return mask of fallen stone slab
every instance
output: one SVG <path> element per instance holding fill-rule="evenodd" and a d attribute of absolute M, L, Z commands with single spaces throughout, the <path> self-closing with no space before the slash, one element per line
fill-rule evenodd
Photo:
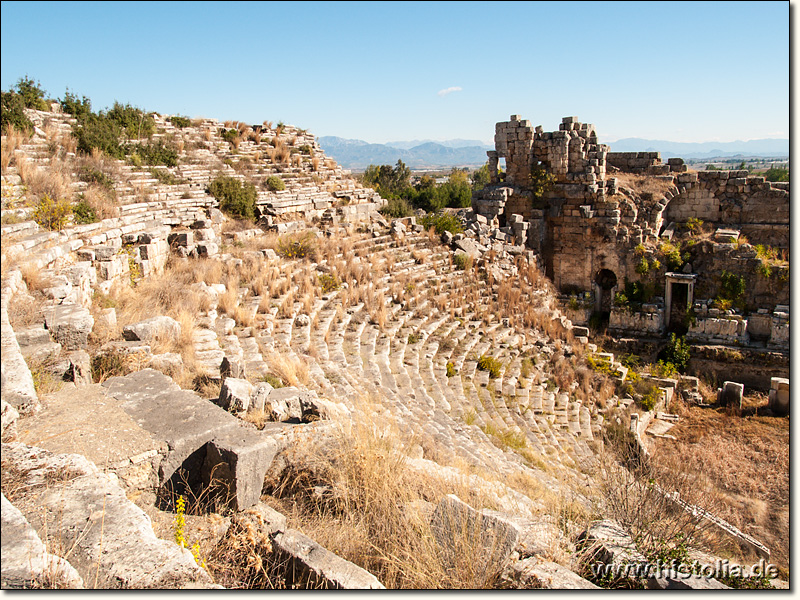
<path fill-rule="evenodd" d="M 290 529 L 285 531 L 276 533 L 273 537 L 273 550 L 279 554 L 279 562 L 287 562 L 285 573 L 287 589 L 296 588 L 316 589 L 320 588 L 333 589 L 386 589 L 375 576 L 358 566 L 334 554 L 300 532 Z"/>
<path fill-rule="evenodd" d="M 140 322 L 123 327 L 123 336 L 125 340 L 132 341 L 141 341 L 150 343 L 158 341 L 163 342 L 177 341 L 181 333 L 181 327 L 179 323 L 170 317 L 166 316 L 158 316 Z"/>
<path fill-rule="evenodd" d="M 4 398 L 0 398 L 0 413 L 2 416 L 2 425 L 1 430 L 4 438 L 8 429 L 12 433 L 15 424 L 20 415 L 18 411 L 11 405 Z"/>
<path fill-rule="evenodd" d="M 507 589 L 601 589 L 596 585 L 565 567 L 559 564 L 538 558 L 530 558 L 510 564 L 504 571 L 500 577 L 499 587 Z"/>
<path fill-rule="evenodd" d="M 218 399 L 218 405 L 227 411 L 234 413 L 245 412 L 249 409 L 250 399 L 254 392 L 254 387 L 248 380 L 232 377 L 228 377 L 223 380 Z"/>
<path fill-rule="evenodd" d="M 205 489 L 222 487 L 229 493 L 225 501 L 240 510 L 258 502 L 265 475 L 277 450 L 277 443 L 271 438 L 283 428 L 275 423 L 261 431 L 194 393 L 182 390 L 168 377 L 152 369 L 147 369 L 122 377 L 111 378 L 102 383 L 109 395 L 118 400 L 123 410 L 154 438 L 165 443 L 168 449 L 159 466 L 159 481 L 166 494 L 181 493 L 188 486 L 197 496 Z"/>
<path fill-rule="evenodd" d="M 15 504 L 40 536 L 46 533 L 45 543 L 55 544 L 69 552 L 69 561 L 88 587 L 111 589 L 199 588 L 215 587 L 208 574 L 196 564 L 191 552 L 172 542 L 159 539 L 154 534 L 150 520 L 142 510 L 127 499 L 122 488 L 81 455 L 54 454 L 40 448 L 14 443 L 2 445 L 4 462 L 11 464 L 24 485 L 24 494 Z"/>
<path fill-rule="evenodd" d="M 600 563 L 607 564 L 642 563 L 646 561 L 645 557 L 637 550 L 633 541 L 627 531 L 616 522 L 611 520 L 603 520 L 592 523 L 578 538 L 579 545 L 583 543 L 585 560 L 590 564 Z"/>
<path fill-rule="evenodd" d="M 4 495 L 0 495 L 2 522 L 2 536 L 0 540 L 0 584 L 3 589 L 84 589 L 83 580 L 76 570 L 64 559 L 48 552 L 37 533 L 19 510 Z"/>

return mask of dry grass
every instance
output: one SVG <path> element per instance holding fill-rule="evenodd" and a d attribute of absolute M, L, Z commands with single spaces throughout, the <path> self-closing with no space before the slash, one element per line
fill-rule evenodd
<path fill-rule="evenodd" d="M 668 432 L 678 439 L 674 442 L 659 439 L 657 448 L 668 460 L 683 463 L 689 462 L 694 471 L 705 474 L 705 487 L 722 495 L 724 501 L 718 509 L 717 514 L 765 544 L 772 552 L 772 562 L 787 570 L 789 566 L 789 492 L 790 470 L 789 447 L 790 435 L 788 418 L 753 416 L 741 417 L 714 410 L 685 407 L 680 422 Z"/>
<path fill-rule="evenodd" d="M 9 126 L 7 135 L 3 136 L 2 141 L 2 146 L 0 149 L 0 165 L 3 174 L 7 169 L 15 164 L 15 151 L 25 142 L 26 138 L 25 134 L 16 130 L 13 126 Z"/>
<path fill-rule="evenodd" d="M 286 384 L 292 386 L 309 385 L 310 381 L 309 371 L 307 363 L 300 359 L 295 359 L 280 353 L 272 353 L 267 360 L 270 370 Z"/>
<path fill-rule="evenodd" d="M 410 469 L 407 462 L 407 450 L 412 444 L 402 442 L 399 434 L 385 415 L 376 415 L 353 425 L 349 431 L 343 431 L 328 445 L 296 443 L 290 450 L 289 468 L 275 481 L 268 482 L 277 498 L 268 500 L 288 517 L 290 525 L 299 529 L 338 555 L 368 570 L 389 588 L 425 589 L 483 588 L 492 586 L 498 574 L 492 565 L 480 560 L 480 544 L 473 532 L 465 532 L 462 538 L 455 540 L 456 552 L 447 552 L 436 543 L 429 522 L 430 512 L 446 493 L 457 491 L 452 484 Z"/>
<path fill-rule="evenodd" d="M 18 159 L 18 168 L 23 184 L 27 186 L 28 192 L 37 198 L 41 198 L 46 195 L 55 200 L 70 200 L 72 196 L 71 186 L 72 182 L 71 170 L 64 161 L 53 160 L 47 169 L 38 168 L 34 165 Z"/>
<path fill-rule="evenodd" d="M 664 197 L 665 193 L 674 188 L 674 185 L 665 180 L 658 179 L 654 176 L 646 175 L 639 175 L 620 172 L 613 175 L 618 181 L 618 187 L 625 187 L 631 189 L 637 196 L 650 195 L 653 200 L 658 200 Z"/>

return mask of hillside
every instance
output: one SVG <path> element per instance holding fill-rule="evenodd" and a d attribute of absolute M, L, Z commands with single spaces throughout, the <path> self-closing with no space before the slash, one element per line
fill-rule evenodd
<path fill-rule="evenodd" d="M 331 136 L 319 137 L 320 147 L 344 167 L 349 169 L 362 170 L 371 164 L 377 165 L 384 164 L 394 165 L 400 159 L 408 166 L 415 169 L 438 169 L 456 167 L 478 167 L 486 163 L 486 150 L 491 148 L 482 145 L 470 146 L 454 146 L 428 141 L 409 147 L 409 143 L 371 144 L 358 140 L 347 139 Z"/>

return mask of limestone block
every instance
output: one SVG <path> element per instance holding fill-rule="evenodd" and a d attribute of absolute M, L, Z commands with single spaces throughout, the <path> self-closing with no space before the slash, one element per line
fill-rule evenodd
<path fill-rule="evenodd" d="M 248 410 L 251 396 L 254 390 L 253 385 L 245 379 L 241 379 L 228 377 L 223 380 L 218 399 L 217 404 L 226 410 L 235 413 Z"/>
<path fill-rule="evenodd" d="M 204 242 L 196 245 L 198 256 L 203 257 L 208 257 L 215 256 L 219 254 L 219 247 L 217 243 L 211 242 Z"/>
<path fill-rule="evenodd" d="M 76 570 L 64 559 L 48 552 L 39 536 L 21 512 L 6 499 L 5 495 L 0 495 L 2 522 L 2 564 L 0 575 L 3 589 L 84 589 L 83 580 Z"/>
<path fill-rule="evenodd" d="M 769 408 L 778 415 L 785 415 L 789 413 L 790 403 L 789 378 L 772 377 L 771 380 L 771 388 L 769 392 Z"/>
<path fill-rule="evenodd" d="M 206 446 L 206 454 L 203 470 L 203 480 L 210 486 L 223 488 L 227 496 L 227 503 L 234 511 L 240 511 L 259 503 L 266 472 L 271 464 L 277 450 L 277 444 L 275 440 L 254 429 L 243 427 L 225 431 L 221 435 L 212 439 Z"/>
<path fill-rule="evenodd" d="M 289 561 L 285 571 L 287 579 L 286 584 L 287 589 L 298 587 L 312 589 L 322 588 L 337 589 L 384 589 L 383 585 L 371 574 L 363 569 L 337 556 L 298 531 L 290 529 L 275 534 L 272 547 Z"/>
<path fill-rule="evenodd" d="M 170 317 L 166 316 L 158 316 L 134 324 L 128 325 L 123 328 L 123 336 L 125 340 L 132 341 L 141 341 L 150 343 L 157 342 L 167 342 L 176 341 L 180 338 L 181 332 L 181 327 L 179 323 Z"/>
<path fill-rule="evenodd" d="M 744 385 L 740 383 L 725 381 L 722 388 L 718 389 L 718 403 L 725 406 L 731 405 L 737 408 L 741 409 Z"/>
<path fill-rule="evenodd" d="M 499 583 L 499 587 L 506 589 L 602 589 L 558 563 L 545 560 L 538 557 L 532 557 L 511 564 L 503 572 Z"/>
<path fill-rule="evenodd" d="M 590 565 L 597 562 L 605 564 L 623 564 L 627 562 L 644 562 L 645 558 L 636 548 L 629 534 L 616 521 L 602 520 L 594 523 L 578 537 L 579 541 L 585 544 L 588 549 L 586 553 L 586 559 Z"/>
<path fill-rule="evenodd" d="M 254 386 L 254 388 L 250 398 L 249 411 L 258 411 L 265 410 L 265 403 L 273 388 L 268 382 L 260 382 Z"/>
<path fill-rule="evenodd" d="M 74 304 L 60 304 L 43 309 L 45 324 L 53 339 L 62 345 L 63 349 L 67 351 L 82 349 L 87 346 L 88 336 L 94 326 L 94 319 L 88 309 Z"/>
<path fill-rule="evenodd" d="M 477 548 L 476 567 L 482 570 L 496 567 L 505 563 L 519 541 L 520 531 L 517 525 L 497 513 L 483 510 L 476 510 L 452 494 L 448 494 L 438 505 L 431 520 L 431 530 L 438 544 L 443 550 L 443 559 L 448 563 L 458 561 L 458 556 L 468 548 Z"/>

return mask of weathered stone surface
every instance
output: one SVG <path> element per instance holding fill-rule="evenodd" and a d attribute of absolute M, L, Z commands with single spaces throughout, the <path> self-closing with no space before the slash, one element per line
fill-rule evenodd
<path fill-rule="evenodd" d="M 656 590 L 713 590 L 732 589 L 713 578 L 708 578 L 696 575 L 687 575 L 685 578 L 681 576 L 676 578 L 668 577 L 652 577 L 647 580 L 647 589 Z"/>
<path fill-rule="evenodd" d="M 556 563 L 538 558 L 529 558 L 524 560 L 513 563 L 506 567 L 501 576 L 499 587 L 510 589 L 602 589 L 565 567 Z"/>
<path fill-rule="evenodd" d="M 296 586 L 313 589 L 317 588 L 340 589 L 386 589 L 377 578 L 365 570 L 337 556 L 300 532 L 290 529 L 273 535 L 273 548 L 285 556 L 289 563 L 286 568 L 287 588 Z"/>
<path fill-rule="evenodd" d="M 159 341 L 164 342 L 176 341 L 180 337 L 181 331 L 181 327 L 179 323 L 170 317 L 166 316 L 158 316 L 134 324 L 128 325 L 123 328 L 123 337 L 129 341 L 142 341 L 150 343 Z"/>
<path fill-rule="evenodd" d="M 249 411 L 258 411 L 265 410 L 265 403 L 273 388 L 268 382 L 261 382 L 256 384 L 251 395 L 250 402 Z"/>
<path fill-rule="evenodd" d="M 598 562 L 605 564 L 622 564 L 628 562 L 644 562 L 645 558 L 636 548 L 629 534 L 617 523 L 611 520 L 601 520 L 593 523 L 578 538 L 585 548 L 585 560 L 592 564 Z"/>
<path fill-rule="evenodd" d="M 236 511 L 243 510 L 258 503 L 260 498 L 266 472 L 277 450 L 277 442 L 253 429 L 240 428 L 236 430 L 224 432 L 220 437 L 216 437 L 207 444 L 203 480 L 208 482 L 213 487 L 222 487 L 227 498 L 227 504 Z"/>
<path fill-rule="evenodd" d="M 167 375 L 174 375 L 181 372 L 183 368 L 183 360 L 181 354 L 177 353 L 160 353 L 151 356 L 148 363 L 148 367 L 159 371 Z"/>
<path fill-rule="evenodd" d="M 31 373 L 21 353 L 14 331 L 9 322 L 6 309 L 4 305 L 0 311 L 0 341 L 1 345 L 0 360 L 0 388 L 2 392 L 2 398 L 18 410 L 24 412 L 35 410 L 40 405 Z"/>
<path fill-rule="evenodd" d="M 83 580 L 75 569 L 65 560 L 55 555 L 48 553 L 39 536 L 20 511 L 8 501 L 5 495 L 0 495 L 2 506 L 2 534 L 0 552 L 2 565 L 0 569 L 0 583 L 3 589 L 29 589 L 34 588 L 83 589 Z"/>
<path fill-rule="evenodd" d="M 456 248 L 461 250 L 464 252 L 474 260 L 477 260 L 481 255 L 480 249 L 476 243 L 472 240 L 468 238 L 464 238 L 455 242 Z"/>
<path fill-rule="evenodd" d="M 77 350 L 67 353 L 66 358 L 69 364 L 64 376 L 69 381 L 73 381 L 76 386 L 84 386 L 92 384 L 91 356 L 84 350 Z"/>
<path fill-rule="evenodd" d="M 4 437 L 8 428 L 10 432 L 13 427 L 19 417 L 19 412 L 10 404 L 4 398 L 0 398 L 0 413 L 2 421 L 2 426 L 1 428 L 2 434 Z"/>
<path fill-rule="evenodd" d="M 89 310 L 81 306 L 73 304 L 60 304 L 44 309 L 45 324 L 53 339 L 62 345 L 63 350 L 67 351 L 85 349 L 87 345 L 88 336 L 94 326 L 94 320 Z"/>
<path fill-rule="evenodd" d="M 718 403 L 724 406 L 732 406 L 741 409 L 743 396 L 744 386 L 743 384 L 729 381 L 725 381 L 718 392 Z"/>
<path fill-rule="evenodd" d="M 469 548 L 479 548 L 479 562 L 485 570 L 502 567 L 519 541 L 520 531 L 517 525 L 498 513 L 476 510 L 450 493 L 438 504 L 431 521 L 431 530 L 438 544 L 444 551 L 447 561 L 455 563 L 459 555 Z"/>
<path fill-rule="evenodd" d="M 127 499 L 124 492 L 94 465 L 80 455 L 52 454 L 42 449 L 15 443 L 3 445 L 3 457 L 13 463 L 28 487 L 26 498 L 17 506 L 40 535 L 45 531 L 58 531 L 59 542 L 70 549 L 69 561 L 85 582 L 92 582 L 92 587 L 145 589 L 158 588 L 213 587 L 207 573 L 197 565 L 189 551 L 155 536 L 149 519 L 142 510 Z"/>
<path fill-rule="evenodd" d="M 218 399 L 218 404 L 227 411 L 235 413 L 248 410 L 251 396 L 254 390 L 253 385 L 245 379 L 240 379 L 232 377 L 228 377 L 223 380 Z"/>

